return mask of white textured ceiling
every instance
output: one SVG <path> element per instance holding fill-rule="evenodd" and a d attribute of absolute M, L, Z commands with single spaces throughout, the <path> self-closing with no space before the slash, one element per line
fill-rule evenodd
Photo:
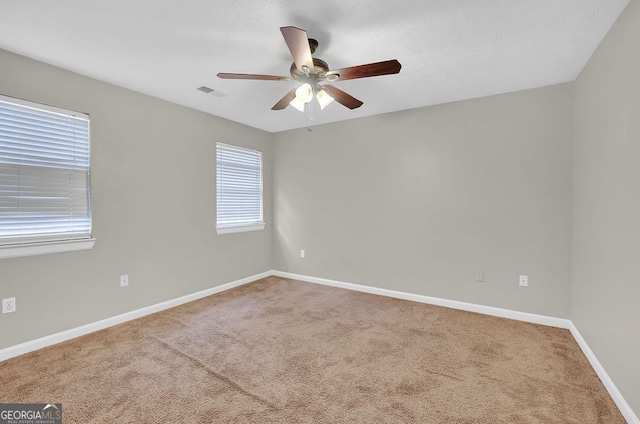
<path fill-rule="evenodd" d="M 0 47 L 66 69 L 271 132 L 548 85 L 574 80 L 629 0 L 297 0 L 0 0 Z M 397 58 L 403 66 L 400 74 L 333 83 L 365 104 L 353 111 L 335 103 L 321 111 L 315 106 L 313 118 L 290 107 L 279 112 L 269 109 L 296 84 L 282 81 L 221 80 L 215 76 L 219 72 L 287 75 L 292 59 L 278 27 L 291 25 L 307 30 L 308 36 L 320 41 L 315 56 L 325 60 L 334 69 Z M 196 90 L 202 84 L 216 90 L 208 95 Z"/>

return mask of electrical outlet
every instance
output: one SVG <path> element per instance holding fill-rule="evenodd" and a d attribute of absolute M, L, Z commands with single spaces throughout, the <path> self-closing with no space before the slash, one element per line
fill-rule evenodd
<path fill-rule="evenodd" d="M 120 287 L 124 287 L 128 286 L 128 275 L 121 275 L 120 278 Z"/>
<path fill-rule="evenodd" d="M 476 270 L 476 274 L 475 281 L 478 282 L 483 282 L 484 278 L 484 274 L 483 270 L 479 269 L 481 270 Z"/>
<path fill-rule="evenodd" d="M 305 257 L 305 250 L 300 250 L 300 257 L 303 258 Z"/>
<path fill-rule="evenodd" d="M 519 285 L 522 287 L 528 287 L 528 276 L 526 275 L 520 275 L 519 280 Z"/>
<path fill-rule="evenodd" d="M 2 299 L 2 314 L 11 313 L 16 311 L 16 301 L 15 297 L 10 298 Z"/>

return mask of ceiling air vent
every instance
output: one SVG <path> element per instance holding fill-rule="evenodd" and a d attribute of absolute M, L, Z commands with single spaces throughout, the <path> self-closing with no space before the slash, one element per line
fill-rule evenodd
<path fill-rule="evenodd" d="M 200 86 L 202 87 L 198 87 L 197 90 L 201 91 L 207 94 L 212 92 L 215 91 L 215 90 L 206 86 Z"/>

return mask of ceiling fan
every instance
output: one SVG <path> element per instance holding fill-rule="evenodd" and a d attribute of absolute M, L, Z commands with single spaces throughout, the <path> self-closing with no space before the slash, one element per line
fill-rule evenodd
<path fill-rule="evenodd" d="M 290 76 L 279 76 L 255 74 L 223 73 L 216 74 L 219 78 L 228 79 L 266 80 L 271 81 L 299 81 L 301 85 L 291 90 L 270 109 L 275 110 L 283 110 L 289 105 L 303 112 L 306 104 L 311 102 L 314 94 L 322 110 L 334 100 L 350 109 L 360 108 L 363 102 L 330 84 L 320 84 L 326 82 L 332 82 L 399 73 L 401 65 L 396 59 L 350 67 L 331 70 L 326 62 L 312 56 L 318 46 L 318 42 L 314 39 L 309 39 L 305 30 L 290 26 L 279 28 L 294 59 L 290 69 Z"/>

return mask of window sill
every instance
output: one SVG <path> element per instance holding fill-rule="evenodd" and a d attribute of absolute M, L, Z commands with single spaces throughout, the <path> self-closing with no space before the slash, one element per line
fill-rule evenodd
<path fill-rule="evenodd" d="M 260 224 L 248 225 L 241 226 L 225 227 L 217 227 L 216 230 L 217 234 L 223 234 L 243 232 L 263 230 L 265 226 L 265 222 Z"/>
<path fill-rule="evenodd" d="M 96 241 L 95 237 L 90 239 L 70 240 L 62 241 L 46 242 L 32 243 L 20 245 L 12 245 L 0 246 L 0 259 L 22 257 L 58 253 L 70 252 L 88 250 L 92 249 Z"/>

